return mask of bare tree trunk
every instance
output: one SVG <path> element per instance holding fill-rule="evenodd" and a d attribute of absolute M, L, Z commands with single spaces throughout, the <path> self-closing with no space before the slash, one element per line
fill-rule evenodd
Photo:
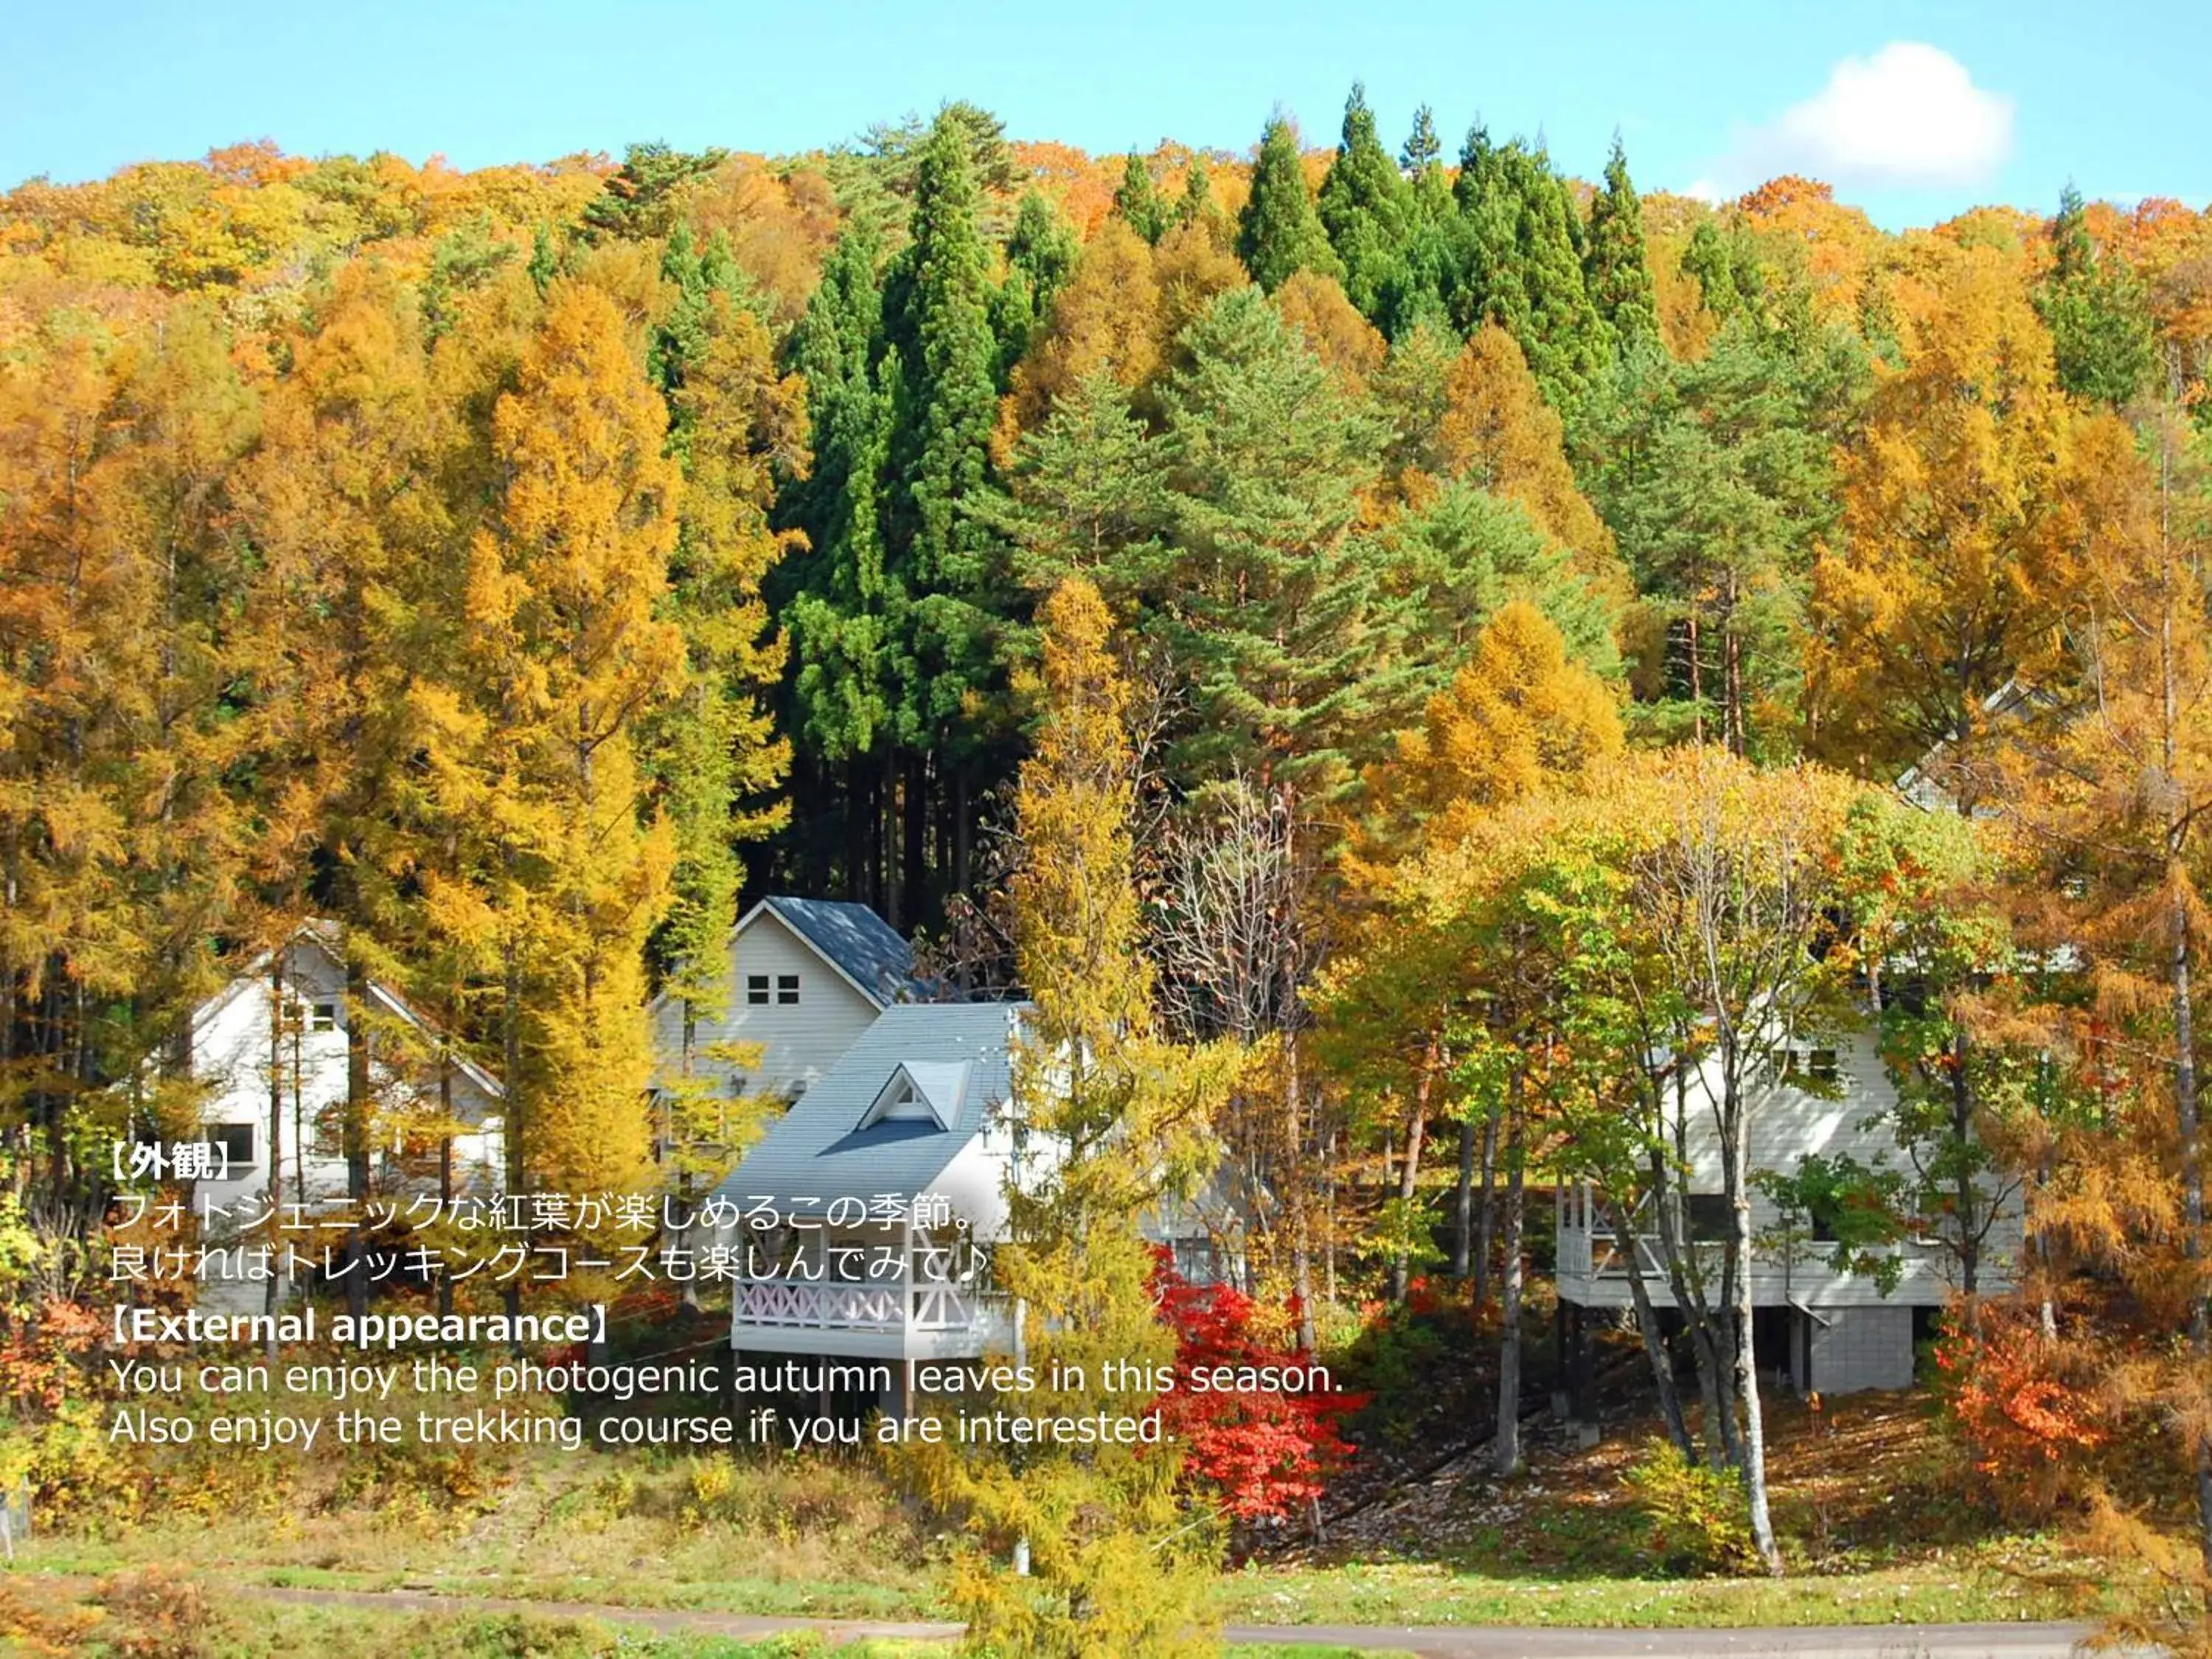
<path fill-rule="evenodd" d="M 349 957 L 345 969 L 345 1038 L 347 1048 L 347 1087 L 343 1133 L 349 1198 L 357 1206 L 368 1196 L 369 1169 L 368 1121 L 371 1093 L 368 1029 L 364 1017 L 368 1001 L 366 973 L 358 963 Z"/>
<path fill-rule="evenodd" d="M 925 754 L 911 757 L 906 769 L 901 849 L 905 871 L 902 884 L 905 913 L 903 927 L 909 931 L 921 918 L 929 886 L 927 850 L 929 797 L 928 757 Z"/>
<path fill-rule="evenodd" d="M 264 1312 L 272 1316 L 279 1310 L 282 1290 L 277 1218 L 281 1207 L 283 1086 L 283 1037 L 284 1024 L 284 950 L 280 945 L 272 955 L 270 983 L 270 1119 L 268 1155 L 270 1217 L 266 1231 L 271 1255 L 269 1276 L 264 1282 Z M 273 1323 L 266 1344 L 266 1362 L 273 1368 L 278 1357 Z"/>
<path fill-rule="evenodd" d="M 1730 751 L 1741 757 L 1748 749 L 1741 668 L 1741 634 L 1735 625 L 1737 596 L 1735 574 L 1731 572 L 1723 583 L 1723 638 L 1724 666 L 1724 702 L 1725 742 Z"/>
<path fill-rule="evenodd" d="M 1753 1231 L 1748 1183 L 1748 1133 L 1741 1129 L 1731 1139 L 1728 1176 L 1735 1226 L 1735 1270 L 1733 1276 L 1736 1382 L 1743 1417 L 1741 1468 L 1747 1499 L 1753 1541 L 1770 1572 L 1779 1577 L 1784 1569 L 1771 1515 L 1765 1468 L 1762 1411 L 1755 1365 L 1753 1305 L 1751 1261 Z"/>
<path fill-rule="evenodd" d="M 878 854 L 883 915 L 895 931 L 905 932 L 908 925 L 904 913 L 900 878 L 901 841 L 898 797 L 898 757 L 896 750 L 886 747 L 880 779 Z"/>
<path fill-rule="evenodd" d="M 2189 912 L 2178 891 L 2172 904 L 2172 930 L 2171 963 L 2172 994 L 2177 1042 L 2176 1108 L 2182 1173 L 2185 1257 L 2194 1268 L 2203 1255 L 2206 1206 L 2194 1030 L 2193 988 L 2190 960 Z M 2212 1569 L 2212 1437 L 2200 1423 L 2191 1427 L 2200 1532 L 2199 1545 L 2207 1569 Z M 2201 1369 L 2212 1362 L 2212 1297 L 2201 1291 L 2192 1298 L 2188 1328 L 2191 1346 Z"/>
<path fill-rule="evenodd" d="M 1473 1319 L 1479 1326 L 1487 1306 L 1495 1223 L 1494 1180 L 1499 1110 L 1494 1100 L 1486 1107 L 1481 1140 L 1477 1234 L 1472 1299 Z"/>
<path fill-rule="evenodd" d="M 1522 1350 L 1522 1322 L 1524 1151 L 1521 1111 L 1517 1104 L 1511 1108 L 1506 1154 L 1507 1163 L 1496 1437 L 1493 1443 L 1493 1468 L 1500 1476 L 1513 1474 L 1521 1465 L 1519 1418 Z"/>
<path fill-rule="evenodd" d="M 1602 1200 L 1617 1237 L 1624 1246 L 1624 1259 L 1640 1337 L 1653 1370 L 1656 1389 L 1662 1417 L 1670 1437 L 1686 1461 L 1694 1462 L 1698 1454 L 1689 1433 L 1674 1373 L 1674 1359 L 1643 1275 L 1631 1218 L 1624 1205 L 1607 1194 Z"/>
<path fill-rule="evenodd" d="M 1702 745 L 1705 738 L 1703 702 L 1700 629 L 1698 612 L 1693 601 L 1687 613 L 1687 653 L 1693 721 L 1693 741 Z"/>
<path fill-rule="evenodd" d="M 1401 1206 L 1410 1206 L 1417 1195 L 1419 1174 L 1437 1060 L 1437 1044 L 1432 1038 L 1425 1048 L 1417 1085 L 1412 1115 L 1407 1127 L 1406 1149 L 1399 1178 L 1398 1194 Z M 1392 1302 L 1402 1304 L 1407 1292 L 1410 1275 L 1410 1245 L 1401 1243 L 1393 1265 L 1391 1283 Z"/>
<path fill-rule="evenodd" d="M 1477 1148 L 1477 1133 L 1472 1117 L 1463 1118 L 1459 1126 L 1458 1167 L 1454 1197 L 1453 1247 L 1450 1270 L 1455 1278 L 1464 1280 L 1469 1276 L 1472 1261 L 1474 1217 L 1473 1185 Z"/>
<path fill-rule="evenodd" d="M 1294 1195 L 1293 1279 L 1299 1305 L 1299 1340 L 1301 1352 L 1310 1355 L 1317 1350 L 1317 1334 L 1314 1303 L 1309 1196 L 1304 1181 L 1297 1172 L 1304 1162 L 1304 1134 L 1298 1045 L 1295 1030 L 1284 1034 L 1285 1098 L 1286 1132 Z"/>

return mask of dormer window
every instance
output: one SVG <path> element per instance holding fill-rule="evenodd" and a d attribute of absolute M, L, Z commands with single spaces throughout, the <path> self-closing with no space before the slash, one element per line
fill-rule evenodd
<path fill-rule="evenodd" d="M 880 1091 L 858 1127 L 864 1129 L 882 1122 L 915 1122 L 945 1130 L 953 1127 L 968 1084 L 969 1065 L 965 1062 L 908 1062 L 899 1065 Z"/>
<path fill-rule="evenodd" d="M 310 1032 L 325 1032 L 337 1030 L 337 1005 L 331 1001 L 319 1001 L 311 1005 L 308 1011 L 307 1029 Z"/>
<path fill-rule="evenodd" d="M 927 1102 L 923 1100 L 910 1079 L 902 1074 L 896 1079 L 882 1099 L 875 1116 L 877 1121 L 934 1121 L 934 1115 Z"/>

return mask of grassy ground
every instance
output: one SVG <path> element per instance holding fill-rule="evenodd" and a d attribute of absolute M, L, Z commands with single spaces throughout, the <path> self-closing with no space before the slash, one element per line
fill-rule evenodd
<path fill-rule="evenodd" d="M 903 1618 L 927 1613 L 933 1605 L 934 1570 L 946 1547 L 869 1467 L 813 1457 L 729 1460 L 542 1453 L 458 1493 L 416 1485 L 406 1471 L 362 1491 L 348 1481 L 298 1470 L 289 1501 L 236 1504 L 210 1512 L 155 1512 L 131 1527 L 38 1538 L 21 1550 L 20 1565 L 36 1571 L 96 1577 L 156 1562 L 201 1575 L 280 1586 L 357 1589 L 423 1589 L 447 1594 L 802 1616 Z"/>
<path fill-rule="evenodd" d="M 2055 1541 L 1997 1531 L 1971 1502 L 1919 1396 L 1862 1396 L 1834 1402 L 1820 1419 L 1782 1401 L 1770 1408 L 1775 1510 L 1791 1571 L 1788 1578 L 1695 1576 L 1663 1561 L 1624 1480 L 1650 1431 L 1632 1425 L 1589 1450 L 1538 1436 L 1524 1474 L 1502 1483 L 1479 1474 L 1437 1481 L 1370 1511 L 1328 1547 L 1224 1575 L 1216 1610 L 1231 1622 L 1642 1626 L 1859 1623 L 2070 1617 L 2086 1609 L 2048 1579 L 2068 1561 Z M 785 1457 L 741 1461 L 544 1453 L 494 1472 L 396 1465 L 367 1485 L 340 1469 L 291 1473 L 288 1496 L 157 1512 L 106 1535 L 47 1535 L 24 1547 L 10 1584 L 42 1571 L 88 1581 L 163 1563 L 197 1580 L 344 1589 L 411 1589 L 447 1595 L 763 1614 L 890 1619 L 944 1618 L 937 1588 L 951 1540 L 890 1492 L 870 1463 Z M 501 1647 L 496 1632 L 410 1648 L 389 1632 L 380 1654 L 566 1653 L 560 1646 Z M 346 1654 L 304 1632 L 289 1650 Z"/>
<path fill-rule="evenodd" d="M 2071 1581 L 2079 1565 L 2054 1538 L 1999 1528 L 1969 1494 L 1963 1473 L 1936 1429 L 1926 1395 L 1875 1395 L 1834 1401 L 1817 1417 L 1793 1401 L 1771 1402 L 1767 1412 L 1773 1511 L 1790 1571 L 1786 1577 L 1701 1574 L 1668 1557 L 1626 1479 L 1656 1434 L 1656 1424 L 1610 1426 L 1601 1445 L 1578 1449 L 1555 1434 L 1534 1440 L 1524 1474 L 1504 1481 L 1476 1470 L 1443 1480 L 1346 1529 L 1353 1534 L 1326 1548 L 1248 1567 L 1223 1579 L 1221 1604 L 1231 1619 L 1264 1622 L 1476 1623 L 1617 1626 L 1785 1625 L 2058 1619 L 2096 1612 Z"/>
<path fill-rule="evenodd" d="M 189 1575 L 150 1571 L 120 1574 L 93 1585 L 46 1577 L 0 1577 L 0 1655 L 9 1659 L 52 1659 L 65 1654 L 91 1659 L 291 1659 L 303 1652 L 327 1659 L 584 1659 L 614 1654 L 638 1659 L 942 1659 L 949 1649 L 943 1642 L 876 1639 L 836 1642 L 810 1632 L 755 1639 L 636 1629 L 595 1619 L 514 1613 L 394 1613 L 356 1607 L 324 1607 L 222 1599 L 203 1581 Z M 1308 1645 L 1237 1644 L 1224 1649 L 1224 1659 L 1395 1659 L 1391 1653 Z"/>

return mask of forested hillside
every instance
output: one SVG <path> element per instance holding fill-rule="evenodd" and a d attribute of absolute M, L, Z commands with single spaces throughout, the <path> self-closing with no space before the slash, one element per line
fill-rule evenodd
<path fill-rule="evenodd" d="M 343 923 L 354 970 L 398 984 L 507 1081 L 514 1179 L 599 1188 L 648 1179 L 651 993 L 696 994 L 742 896 L 775 890 L 863 900 L 914 934 L 946 996 L 1018 989 L 1037 962 L 1041 787 L 1116 817 L 1095 842 L 1137 906 L 1040 999 L 1080 1004 L 1106 962 L 1130 1006 L 1054 1015 L 1083 1040 L 1231 1043 L 1245 1059 L 1209 1131 L 1260 1196 L 1256 1260 L 1312 1351 L 1332 1316 L 1449 1257 L 1518 1343 L 1522 1176 L 1660 1185 L 1632 1132 L 1684 1054 L 1781 1065 L 1729 1022 L 1874 996 L 1914 1176 L 1904 1187 L 1826 1170 L 1829 1210 L 1975 1234 L 1997 1164 L 2041 1195 L 2025 1320 L 2051 1348 L 1992 1347 L 2019 1379 L 2093 1395 L 2083 1356 L 2124 1329 L 2160 1356 L 2090 1429 L 1983 1405 L 1993 1468 L 2017 1431 L 2047 1457 L 2124 1443 L 2187 1446 L 2212 1537 L 2198 1075 L 2212 698 L 2206 676 L 2212 219 L 2172 201 L 1988 210 L 1895 234 L 1798 177 L 1717 205 L 1638 191 L 1620 143 L 1598 180 L 1564 178 L 1538 143 L 1475 127 L 1454 150 L 1427 108 L 1393 147 L 1356 87 L 1331 149 L 1277 115 L 1248 156 L 1176 146 L 1107 158 L 1015 139 L 964 103 L 806 156 L 633 150 L 478 172 L 243 146 L 75 186 L 27 182 L 0 199 L 0 1120 L 15 1198 L 0 1226 L 85 1238 L 109 1196 L 104 1138 L 185 1103 L 185 1016 L 253 951 L 315 915 Z M 1113 685 L 1110 733 L 1036 746 L 1089 680 Z M 1743 1467 L 1767 1558 L 1754 1391 Z M 66 1292 L 88 1258 L 61 1254 L 41 1271 Z M 1888 787 L 1917 763 L 1923 814 Z M 1725 1355 L 1699 1366 L 1732 1414 Z"/>

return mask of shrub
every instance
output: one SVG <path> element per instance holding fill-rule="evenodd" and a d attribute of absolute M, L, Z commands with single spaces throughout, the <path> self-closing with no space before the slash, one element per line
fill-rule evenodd
<path fill-rule="evenodd" d="M 1670 1571 L 1738 1573 L 1750 1571 L 1759 1564 L 1750 1533 L 1747 1507 L 1740 1482 L 1732 1470 L 1713 1468 L 1686 1458 L 1670 1441 L 1655 1439 L 1625 1478 L 1650 1528 L 1650 1548 Z"/>
<path fill-rule="evenodd" d="M 2094 1389 L 2104 1358 L 2085 1349 L 2048 1342 L 2028 1311 L 1991 1305 L 1983 1308 L 1978 1333 L 1958 1327 L 1939 1345 L 1936 1358 L 1944 1405 L 1987 1494 L 2002 1511 L 2025 1519 L 2045 1519 L 2062 1506 L 2083 1481 L 2083 1462 L 2109 1439 L 2110 1425 Z"/>
<path fill-rule="evenodd" d="M 1185 1473 L 1218 1492 L 1224 1512 L 1239 1521 L 1283 1519 L 1295 1515 L 1322 1493 L 1327 1479 L 1350 1458 L 1352 1449 L 1339 1432 L 1344 1417 L 1364 1403 L 1364 1397 L 1344 1394 L 1291 1394 L 1277 1391 L 1193 1393 L 1185 1381 L 1194 1369 L 1222 1366 L 1291 1369 L 1310 1359 L 1280 1349 L 1266 1334 L 1262 1310 L 1252 1297 L 1228 1285 L 1192 1285 L 1176 1273 L 1164 1250 L 1152 1282 L 1163 1320 L 1176 1333 L 1178 1387 L 1157 1401 L 1167 1430 L 1185 1445 Z"/>
<path fill-rule="evenodd" d="M 209 1659 L 224 1650 L 228 1623 L 199 1584 L 181 1575 L 157 1568 L 112 1577 L 100 1583 L 96 1595 L 116 1624 L 106 1646 L 121 1659 Z"/>

